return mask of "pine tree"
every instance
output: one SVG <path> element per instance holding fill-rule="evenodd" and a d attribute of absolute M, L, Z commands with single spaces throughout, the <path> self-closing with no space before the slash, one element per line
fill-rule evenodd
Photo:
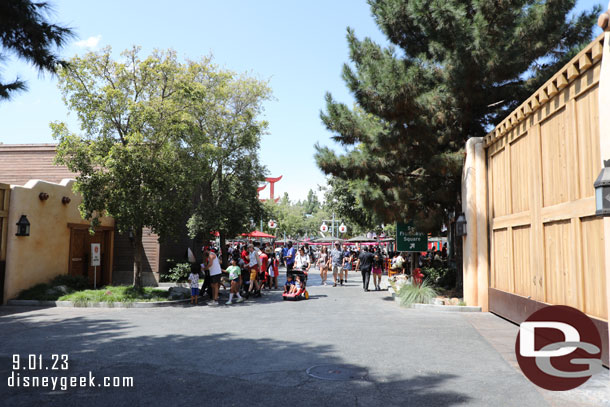
<path fill-rule="evenodd" d="M 334 133 L 333 139 L 345 147 L 345 152 L 339 155 L 329 148 L 317 145 L 316 160 L 323 172 L 345 180 L 359 180 L 354 191 L 365 207 L 371 208 L 383 221 L 412 220 L 422 230 L 435 231 L 458 204 L 464 143 L 468 138 L 482 136 L 494 125 L 535 90 L 590 40 L 599 8 L 569 17 L 576 1 L 524 0 L 518 1 L 474 0 L 369 0 L 375 21 L 393 45 L 385 48 L 366 38 L 360 41 L 349 27 L 347 34 L 352 65 L 344 65 L 343 78 L 358 104 L 353 110 L 326 94 L 327 107 L 320 117 L 329 130 Z"/>
<path fill-rule="evenodd" d="M 67 40 L 73 36 L 71 29 L 50 23 L 46 18 L 50 10 L 49 4 L 44 2 L 33 2 L 29 0 L 0 0 L 0 42 L 3 48 L 13 53 L 29 62 L 41 71 L 55 72 L 58 65 L 64 64 L 54 52 L 54 47 L 62 47 Z M 0 82 L 0 100 L 9 99 L 14 92 L 27 89 L 25 82 L 17 78 L 13 81 L 8 83 Z M 7 56 L 0 54 L 0 60 Z"/>

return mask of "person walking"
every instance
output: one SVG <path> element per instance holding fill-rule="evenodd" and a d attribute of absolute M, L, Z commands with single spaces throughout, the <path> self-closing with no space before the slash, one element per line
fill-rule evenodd
<path fill-rule="evenodd" d="M 286 266 L 286 273 L 287 275 L 292 274 L 292 271 L 294 267 L 295 262 L 296 252 L 295 248 L 293 246 L 291 241 L 290 240 L 287 244 L 288 248 L 284 257 L 285 262 Z"/>
<path fill-rule="evenodd" d="M 322 285 L 326 286 L 328 284 L 326 283 L 329 264 L 329 260 L 328 251 L 326 247 L 322 247 L 321 252 L 321 253 L 317 262 L 317 264 L 319 268 Z"/>
<path fill-rule="evenodd" d="M 384 263 L 384 259 L 378 250 L 374 255 L 372 267 L 372 271 L 374 284 L 376 292 L 381 290 L 380 285 L 382 274 L 383 267 Z"/>
<path fill-rule="evenodd" d="M 258 272 L 261 268 L 261 260 L 256 249 L 253 244 L 249 244 L 248 247 L 249 256 L 248 268 L 250 275 L 250 285 L 248 291 L 248 296 L 254 292 L 254 288 L 256 287 L 256 293 L 260 290 L 258 279 Z"/>
<path fill-rule="evenodd" d="M 362 275 L 363 283 L 363 288 L 365 292 L 369 291 L 368 287 L 369 285 L 374 256 L 370 253 L 369 249 L 366 245 L 361 252 L 358 259 L 356 268 L 360 270 Z"/>
<path fill-rule="evenodd" d="M 270 277 L 270 288 L 278 289 L 279 263 L 279 255 L 277 254 L 275 255 L 271 255 L 273 256 L 269 267 L 271 279 Z"/>
<path fill-rule="evenodd" d="M 210 301 L 209 305 L 218 305 L 219 288 L 222 270 L 220 265 L 219 260 L 216 254 L 206 249 L 204 252 L 203 256 L 206 267 L 209 271 L 210 277 L 210 284 L 212 292 L 211 303 Z"/>
<path fill-rule="evenodd" d="M 261 267 L 258 274 L 259 280 L 259 284 L 261 291 L 264 287 L 265 283 L 269 283 L 268 272 L 268 266 L 269 258 L 267 253 L 266 246 L 263 246 L 263 249 L 259 250 L 259 257 L 261 261 Z"/>
<path fill-rule="evenodd" d="M 231 266 L 228 267 L 226 271 L 227 271 L 229 275 L 230 285 L 230 290 L 229 299 L 225 305 L 232 305 L 233 296 L 236 294 L 237 298 L 236 302 L 239 303 L 244 301 L 243 297 L 240 296 L 239 290 L 241 283 L 241 268 L 237 265 L 238 261 L 237 257 L 232 257 L 231 262 Z"/>
<path fill-rule="evenodd" d="M 348 277 L 348 272 L 352 269 L 353 253 L 348 246 L 346 246 L 344 251 L 343 252 L 342 268 L 343 274 L 343 280 L 347 285 Z"/>
<path fill-rule="evenodd" d="M 333 287 L 337 286 L 338 277 L 340 280 L 340 284 L 343 285 L 342 265 L 343 259 L 343 253 L 342 253 L 340 244 L 337 240 L 334 245 L 335 246 L 333 250 L 331 250 L 330 256 L 330 260 L 332 268 L 333 278 L 334 282 Z"/>

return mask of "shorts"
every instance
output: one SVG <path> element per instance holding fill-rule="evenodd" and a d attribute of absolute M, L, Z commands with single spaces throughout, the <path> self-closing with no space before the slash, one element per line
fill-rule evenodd
<path fill-rule="evenodd" d="M 233 282 L 238 284 L 239 282 L 239 277 L 236 278 L 232 280 L 231 281 L 232 284 Z"/>
<path fill-rule="evenodd" d="M 250 268 L 250 281 L 255 281 L 257 278 L 258 270 L 258 266 L 254 266 Z"/>
<path fill-rule="evenodd" d="M 342 267 L 338 265 L 333 265 L 332 268 L 333 275 L 336 276 L 340 273 L 342 272 Z"/>
<path fill-rule="evenodd" d="M 199 288 L 191 288 L 191 296 L 198 296 L 199 292 Z"/>
<path fill-rule="evenodd" d="M 221 280 L 221 274 L 216 274 L 218 275 L 214 275 L 210 276 L 210 283 L 213 284 L 219 284 Z"/>
<path fill-rule="evenodd" d="M 375 274 L 380 274 L 378 275 L 382 274 L 382 269 L 380 268 L 372 268 L 372 273 Z"/>

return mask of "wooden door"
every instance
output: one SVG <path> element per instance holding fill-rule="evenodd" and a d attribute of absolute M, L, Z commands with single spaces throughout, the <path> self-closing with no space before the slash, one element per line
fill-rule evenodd
<path fill-rule="evenodd" d="M 71 229 L 69 269 L 69 274 L 73 276 L 87 276 L 87 269 L 88 259 L 85 246 L 86 246 L 87 233 L 87 229 Z"/>
<path fill-rule="evenodd" d="M 110 254 L 107 249 L 110 241 L 110 231 L 98 231 L 92 236 L 87 229 L 81 228 L 71 228 L 71 234 L 69 272 L 70 275 L 87 277 L 93 287 L 94 275 L 97 287 L 111 283 L 111 277 L 109 271 L 111 261 Z M 101 251 L 101 265 L 95 268 L 91 264 L 91 243 L 99 243 Z"/>

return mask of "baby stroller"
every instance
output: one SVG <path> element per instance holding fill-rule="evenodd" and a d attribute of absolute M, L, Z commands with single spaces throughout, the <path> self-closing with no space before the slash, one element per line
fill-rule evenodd
<path fill-rule="evenodd" d="M 306 288 L 308 275 L 306 271 L 294 270 L 290 274 L 295 278 L 299 276 L 301 284 L 300 288 L 297 292 L 292 294 L 286 293 L 283 294 L 283 300 L 292 301 L 298 301 L 309 298 L 309 294 Z"/>

